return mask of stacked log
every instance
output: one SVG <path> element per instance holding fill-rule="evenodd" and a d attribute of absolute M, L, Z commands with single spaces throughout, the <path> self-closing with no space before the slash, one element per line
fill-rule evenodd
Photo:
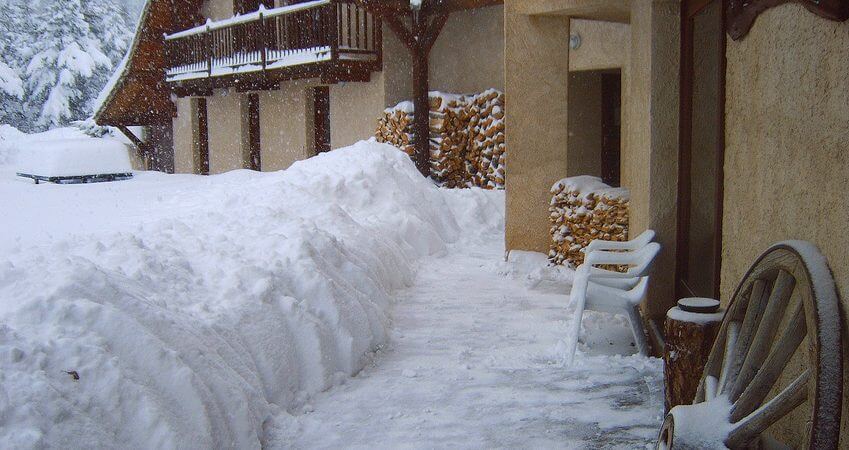
<path fill-rule="evenodd" d="M 379 119 L 377 131 L 375 136 L 377 141 L 390 144 L 402 150 L 413 158 L 415 150 L 414 145 L 412 104 L 408 102 L 404 102 L 393 108 L 388 109 L 384 111 L 384 115 Z"/>
<path fill-rule="evenodd" d="M 492 89 L 475 96 L 470 100 L 468 109 L 470 140 L 466 158 L 468 166 L 468 171 L 472 176 L 473 185 L 489 189 L 500 189 L 504 187 L 506 172 L 506 150 L 504 118 L 504 94 Z"/>
<path fill-rule="evenodd" d="M 480 187 L 488 189 L 502 189 L 505 183 L 506 171 L 506 149 L 504 119 L 504 94 L 492 89 L 479 94 L 469 95 L 457 95 L 432 92 L 430 99 L 430 153 L 431 175 L 440 185 L 451 188 Z M 403 102 L 396 107 L 389 109 L 379 121 L 376 137 L 378 141 L 393 144 L 412 156 L 414 151 L 412 130 L 413 112 L 411 102 Z"/>
<path fill-rule="evenodd" d="M 598 177 L 580 176 L 565 179 L 555 183 L 551 191 L 553 196 L 550 206 L 550 215 L 552 243 L 549 254 L 550 261 L 555 264 L 566 264 L 576 267 L 584 262 L 584 248 L 593 240 L 628 241 L 628 220 L 629 192 L 623 188 L 612 188 L 602 182 Z"/>

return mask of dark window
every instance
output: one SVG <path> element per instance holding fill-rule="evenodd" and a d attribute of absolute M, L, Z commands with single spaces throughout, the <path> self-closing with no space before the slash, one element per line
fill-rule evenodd
<path fill-rule="evenodd" d="M 210 170 L 209 155 L 208 115 L 207 102 L 206 98 L 199 98 L 195 100 L 196 102 L 196 108 L 197 118 L 194 143 L 195 148 L 194 157 L 194 170 L 196 174 L 208 175 Z"/>
<path fill-rule="evenodd" d="M 330 151 L 331 147 L 330 110 L 329 87 L 325 86 L 321 86 L 313 88 L 314 102 L 314 109 L 315 115 L 314 119 L 315 141 L 315 150 L 316 154 L 324 152 Z"/>
<path fill-rule="evenodd" d="M 260 128 L 260 103 L 258 94 L 248 94 L 247 98 L 248 142 L 248 150 L 247 155 L 246 168 L 257 171 L 261 171 L 261 151 Z"/>
<path fill-rule="evenodd" d="M 601 77 L 602 89 L 602 156 L 601 160 L 602 178 L 605 184 L 616 187 L 620 187 L 621 125 L 621 73 L 617 72 L 603 73 Z"/>
<path fill-rule="evenodd" d="M 274 7 L 274 0 L 234 0 L 234 13 L 239 14 L 244 14 L 257 11 L 262 3 L 265 7 L 265 8 L 269 9 Z"/>

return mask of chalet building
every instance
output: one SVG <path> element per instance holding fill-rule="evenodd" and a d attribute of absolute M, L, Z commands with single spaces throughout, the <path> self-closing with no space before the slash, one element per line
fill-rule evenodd
<path fill-rule="evenodd" d="M 96 116 L 98 124 L 118 126 L 140 147 L 138 165 L 167 172 L 210 174 L 245 168 L 264 171 L 283 170 L 296 161 L 371 137 L 383 110 L 413 97 L 414 86 L 449 92 L 479 92 L 492 87 L 503 91 L 503 7 L 498 0 L 456 5 L 430 32 L 434 38 L 429 43 L 425 77 L 414 77 L 416 41 L 406 31 L 410 21 L 385 15 L 393 12 L 372 8 L 369 1 L 337 0 L 290 1 L 280 0 L 148 0 L 132 48 L 112 83 Z M 134 126 L 142 126 L 143 133 L 133 134 Z"/>
<path fill-rule="evenodd" d="M 666 311 L 680 298 L 695 296 L 718 298 L 726 305 L 749 266 L 773 243 L 792 239 L 813 241 L 829 261 L 842 302 L 843 324 L 849 307 L 849 271 L 844 263 L 849 255 L 849 241 L 835 235 L 849 220 L 844 189 L 849 178 L 849 82 L 849 1 L 632 0 L 505 0 L 505 37 L 506 93 L 509 103 L 506 125 L 509 156 L 507 184 L 507 248 L 547 252 L 550 243 L 548 215 L 551 184 L 566 176 L 594 175 L 630 190 L 630 233 L 635 236 L 647 228 L 656 230 L 663 249 L 653 271 L 649 299 L 643 310 L 657 345 Z M 806 415 L 794 411 L 795 419 L 780 422 L 773 434 L 794 448 L 806 447 Z M 847 439 L 847 391 L 844 387 L 841 441 Z M 799 347 L 814 359 L 817 346 Z M 817 405 L 809 394 L 806 411 Z"/>

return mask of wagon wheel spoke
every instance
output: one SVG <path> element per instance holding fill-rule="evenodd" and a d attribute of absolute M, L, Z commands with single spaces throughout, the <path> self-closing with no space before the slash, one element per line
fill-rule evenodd
<path fill-rule="evenodd" d="M 722 362 L 722 367 L 718 383 L 720 392 L 726 381 L 732 366 L 734 365 L 735 351 L 741 324 L 737 321 L 729 323 L 726 334 L 724 354 Z"/>
<path fill-rule="evenodd" d="M 791 384 L 775 397 L 734 425 L 734 429 L 730 434 L 725 443 L 729 448 L 738 448 L 754 440 L 769 427 L 788 414 L 807 399 L 808 385 L 810 378 L 810 368 L 795 379 Z"/>
<path fill-rule="evenodd" d="M 794 309 L 792 319 L 775 345 L 763 365 L 742 393 L 734 405 L 731 416 L 731 422 L 735 423 L 748 415 L 759 406 L 773 387 L 785 367 L 803 340 L 807 332 L 803 303 L 799 302 Z"/>
<path fill-rule="evenodd" d="M 705 379 L 704 386 L 704 390 L 705 400 L 710 400 L 715 399 L 717 395 L 718 381 L 716 377 L 708 375 Z"/>
<path fill-rule="evenodd" d="M 763 315 L 741 368 L 732 388 L 729 397 L 732 402 L 736 401 L 744 390 L 748 386 L 768 355 L 782 318 L 785 313 L 796 284 L 795 278 L 785 270 L 780 270 L 771 292 Z"/>
<path fill-rule="evenodd" d="M 731 360 L 727 364 L 729 367 L 725 378 L 720 387 L 720 393 L 724 393 L 730 390 L 735 383 L 744 361 L 749 351 L 752 339 L 758 328 L 764 310 L 763 305 L 768 297 L 767 292 L 767 284 L 765 280 L 758 279 L 754 283 L 747 304 L 743 320 L 733 351 Z"/>

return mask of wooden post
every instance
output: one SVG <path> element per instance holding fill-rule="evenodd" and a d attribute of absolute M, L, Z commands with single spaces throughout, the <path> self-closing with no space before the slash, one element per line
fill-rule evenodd
<path fill-rule="evenodd" d="M 706 362 L 722 322 L 723 314 L 719 309 L 719 302 L 712 299 L 689 298 L 679 300 L 678 305 L 669 310 L 665 324 L 666 343 L 664 356 L 665 412 L 668 413 L 673 407 L 683 404 L 691 404 L 695 397 Z"/>
<path fill-rule="evenodd" d="M 429 84 L 428 80 L 429 62 L 429 54 L 422 49 L 418 49 L 418 51 L 413 53 L 413 86 L 414 120 L 413 128 L 414 132 L 415 162 L 418 169 L 425 176 L 430 176 L 429 157 L 430 148 L 429 137 Z"/>

